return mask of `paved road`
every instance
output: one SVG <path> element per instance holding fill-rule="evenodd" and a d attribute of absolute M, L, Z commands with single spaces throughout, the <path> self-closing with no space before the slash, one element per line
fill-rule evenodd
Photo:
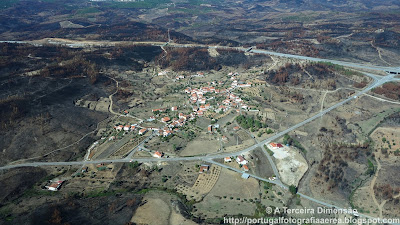
<path fill-rule="evenodd" d="M 391 71 L 396 72 L 400 74 L 400 67 L 388 67 L 372 65 L 367 65 L 358 63 L 341 61 L 339 60 L 324 59 L 312 57 L 282 53 L 259 49 L 254 49 L 250 51 L 253 53 L 269 55 L 277 56 L 286 58 L 290 58 L 315 62 L 328 62 L 348 67 L 356 68 L 361 69 L 365 69 L 383 71 Z M 196 44 L 179 44 L 171 43 L 167 46 L 172 47 L 202 47 L 219 49 L 236 50 L 246 52 L 249 48 L 238 47 L 216 46 L 212 46 Z"/>
<path fill-rule="evenodd" d="M 168 47 L 197 47 L 210 48 L 232 50 L 236 50 L 244 52 L 248 51 L 248 48 L 239 47 L 219 46 L 214 46 L 199 44 L 187 44 L 169 43 L 156 42 L 152 41 L 144 42 L 132 42 L 120 41 L 122 42 L 114 41 L 81 41 L 65 39 L 57 38 L 45 38 L 47 39 L 28 41 L 15 41 L 11 40 L 5 41 L 0 41 L 0 43 L 30 44 L 36 46 L 40 46 L 44 44 L 50 44 L 74 48 L 90 47 L 97 46 L 115 46 L 116 44 L 143 45 L 151 45 L 163 47 L 168 44 Z M 400 74 L 400 67 L 389 67 L 373 65 L 367 65 L 359 63 L 341 61 L 339 60 L 324 59 L 312 57 L 282 53 L 259 49 L 254 49 L 250 52 L 255 53 L 282 57 L 317 62 L 328 62 L 344 66 L 361 69 L 365 69 L 383 71 L 392 71 Z"/>
<path fill-rule="evenodd" d="M 339 206 L 327 203 L 314 198 L 298 192 L 297 194 L 301 197 L 308 200 L 318 204 L 329 208 L 344 209 L 349 209 L 347 208 L 343 208 Z M 277 185 L 284 189 L 288 190 L 288 186 L 287 186 L 283 184 L 278 180 L 274 180 L 274 181 L 257 176 L 252 174 L 246 173 L 251 177 L 255 178 L 255 179 L 263 181 Z M 211 160 L 205 160 L 208 162 L 222 167 L 236 172 L 242 174 L 244 174 L 245 172 L 235 168 L 230 167 L 224 164 L 219 163 Z M 377 219 L 377 218 L 363 214 L 359 213 L 358 214 L 359 217 L 364 217 L 370 219 Z M 400 224 L 396 223 L 391 223 L 394 225 L 400 225 Z"/>
<path fill-rule="evenodd" d="M 130 151 L 126 158 L 131 159 L 129 158 L 133 158 L 133 156 L 137 151 L 140 147 L 142 147 L 145 142 L 148 141 L 154 137 L 155 133 L 155 131 L 153 131 L 151 135 L 146 138 L 142 141 L 135 147 Z"/>
<path fill-rule="evenodd" d="M 228 157 L 241 155 L 245 153 L 253 150 L 281 137 L 286 134 L 314 120 L 336 108 L 341 106 L 358 97 L 366 93 L 372 89 L 392 80 L 394 75 L 389 75 L 379 79 L 374 80 L 371 85 L 361 91 L 334 105 L 297 124 L 266 139 L 254 145 L 240 151 L 236 152 L 231 152 L 212 155 L 206 156 L 182 157 L 170 158 L 164 158 L 158 159 L 154 158 L 138 159 L 130 158 L 110 160 L 97 160 L 88 162 L 84 161 L 66 162 L 39 162 L 25 163 L 12 165 L 8 165 L 1 167 L 0 166 L 0 170 L 4 170 L 12 168 L 22 167 L 39 166 L 51 166 L 74 165 L 80 165 L 89 163 L 114 162 L 127 162 L 132 159 L 142 162 L 170 161 L 186 161 L 205 160 L 209 160 L 213 159 L 218 158 Z"/>
<path fill-rule="evenodd" d="M 265 145 L 261 145 L 262 151 L 267 158 L 275 175 L 276 179 L 280 181 L 278 182 L 281 182 L 280 179 L 279 173 L 277 168 L 275 164 L 272 159 L 272 158 L 265 148 Z M 258 145 L 259 143 L 259 142 L 255 136 L 250 132 L 248 130 L 244 129 L 256 142 Z"/>
<path fill-rule="evenodd" d="M 102 163 L 121 162 L 121 163 L 133 160 L 140 162 L 179 161 L 183 161 L 204 160 L 221 166 L 227 168 L 227 166 L 213 161 L 211 160 L 213 159 L 240 155 L 260 147 L 262 147 L 267 143 L 284 135 L 314 120 L 336 108 L 341 106 L 358 97 L 366 93 L 372 89 L 390 81 L 400 81 L 399 77 L 395 79 L 393 73 L 387 76 L 381 77 L 371 74 L 365 74 L 373 78 L 374 81 L 366 88 L 350 97 L 340 102 L 293 126 L 285 130 L 280 132 L 269 138 L 257 143 L 254 145 L 241 151 L 230 153 L 225 153 L 207 156 L 182 157 L 170 158 L 164 158 L 160 159 L 156 158 L 128 158 L 112 160 L 77 161 L 73 162 L 39 162 L 25 163 L 0 167 L 0 170 L 4 170 L 21 167 L 53 166 L 65 166 L 74 165 L 95 164 Z M 364 65 L 355 63 L 309 57 L 287 54 L 273 52 L 265 50 L 254 50 L 251 52 L 262 54 L 272 55 L 289 58 L 294 58 L 304 60 L 320 62 L 331 62 L 340 65 L 363 69 L 368 69 L 384 71 L 393 71 L 400 72 L 400 68 L 375 66 L 371 65 Z M 245 51 L 248 49 L 242 48 L 236 48 L 220 46 L 191 45 L 171 44 L 168 46 L 177 47 L 206 47 L 222 49 L 235 49 L 241 51 Z M 300 196 L 309 200 L 328 207 L 332 207 L 341 208 L 313 198 L 303 194 L 299 193 Z M 273 182 L 267 179 L 249 174 L 254 178 L 268 182 L 273 183 Z M 283 188 L 288 188 L 278 180 L 274 182 Z M 240 173 L 244 173 L 241 171 L 230 167 L 228 168 Z M 368 215 L 358 214 L 361 216 L 374 219 L 374 217 L 366 216 Z M 274 165 L 272 161 L 271 165 Z"/>

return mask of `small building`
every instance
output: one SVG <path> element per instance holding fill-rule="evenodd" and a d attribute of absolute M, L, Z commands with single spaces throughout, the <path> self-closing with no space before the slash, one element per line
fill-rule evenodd
<path fill-rule="evenodd" d="M 123 125 L 121 125 L 113 127 L 118 131 L 122 131 L 124 127 Z"/>
<path fill-rule="evenodd" d="M 171 111 L 177 111 L 177 107 L 175 106 L 173 107 L 171 107 Z"/>
<path fill-rule="evenodd" d="M 88 172 L 88 167 L 86 166 L 87 167 L 83 167 L 81 171 L 83 173 Z"/>
<path fill-rule="evenodd" d="M 243 171 L 247 172 L 248 170 L 249 172 L 249 169 L 247 165 L 243 165 L 242 167 Z"/>
<path fill-rule="evenodd" d="M 224 162 L 231 162 L 231 160 L 232 162 L 231 157 L 225 157 L 224 160 Z"/>
<path fill-rule="evenodd" d="M 64 181 L 60 180 L 59 181 L 53 182 L 48 186 L 45 186 L 48 190 L 53 191 L 58 191 Z"/>
<path fill-rule="evenodd" d="M 243 173 L 241 177 L 244 179 L 247 179 L 251 176 L 249 174 L 245 173 Z"/>
<path fill-rule="evenodd" d="M 239 157 L 238 155 L 236 159 L 237 163 L 240 163 L 238 164 L 243 165 L 247 164 L 247 160 L 245 160 L 243 156 L 239 155 Z"/>
<path fill-rule="evenodd" d="M 200 168 L 199 173 L 203 173 L 208 171 L 209 169 L 209 165 L 201 165 Z"/>
<path fill-rule="evenodd" d="M 163 119 L 162 117 L 162 122 L 166 122 L 170 121 L 170 118 L 168 117 L 164 117 Z"/>
<path fill-rule="evenodd" d="M 129 131 L 130 130 L 130 126 L 129 125 L 125 125 L 123 129 L 125 130 L 123 131 Z"/>
<path fill-rule="evenodd" d="M 172 135 L 173 132 L 170 130 L 164 130 L 163 133 L 163 137 L 167 137 L 171 135 Z"/>
<path fill-rule="evenodd" d="M 208 132 L 211 133 L 213 132 L 213 127 L 214 126 L 210 125 L 208 127 Z"/>
<path fill-rule="evenodd" d="M 146 133 L 147 131 L 147 129 L 145 128 L 139 130 L 139 135 L 142 135 Z"/>
<path fill-rule="evenodd" d="M 239 130 L 241 128 L 238 126 L 236 126 L 232 129 L 235 131 Z"/>
<path fill-rule="evenodd" d="M 156 151 L 153 155 L 153 157 L 158 158 L 162 158 L 163 154 L 162 152 Z"/>
<path fill-rule="evenodd" d="M 279 143 L 276 143 L 272 142 L 268 144 L 267 147 L 271 149 L 278 149 L 283 147 L 283 145 Z"/>

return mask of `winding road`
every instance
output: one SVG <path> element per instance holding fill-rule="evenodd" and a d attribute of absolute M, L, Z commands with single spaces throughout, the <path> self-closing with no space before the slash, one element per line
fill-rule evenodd
<path fill-rule="evenodd" d="M 226 153 L 222 153 L 210 155 L 187 157 L 163 158 L 134 158 L 132 153 L 134 153 L 135 149 L 127 157 L 122 159 L 106 160 L 81 161 L 65 162 L 38 162 L 24 163 L 2 166 L 0 170 L 6 170 L 23 167 L 60 166 L 65 166 L 91 164 L 108 163 L 116 162 L 125 163 L 134 160 L 140 162 L 158 162 L 162 161 L 166 162 L 187 161 L 206 161 L 240 173 L 245 173 L 239 170 L 214 161 L 214 159 L 241 155 L 259 147 L 263 148 L 265 144 L 277 139 L 290 132 L 306 124 L 355 99 L 368 92 L 374 88 L 378 87 L 387 82 L 400 81 L 400 79 L 393 76 L 400 74 L 400 67 L 387 67 L 371 65 L 365 65 L 356 63 L 302 56 L 255 49 L 250 51 L 254 53 L 303 60 L 318 62 L 328 62 L 340 65 L 354 68 L 374 70 L 388 72 L 386 76 L 381 76 L 365 73 L 364 74 L 371 77 L 373 81 L 369 86 L 340 102 L 328 108 L 301 122 L 262 141 L 258 142 L 252 146 L 237 152 Z M 183 44 L 169 43 L 168 47 L 200 47 L 235 50 L 246 52 L 248 49 L 240 47 L 211 46 L 196 44 Z M 336 206 L 311 197 L 301 193 L 297 193 L 303 198 L 327 207 L 341 208 Z M 283 188 L 287 189 L 288 187 L 281 183 L 279 179 L 272 181 L 255 175 L 249 174 L 253 178 L 278 185 Z M 20 42 L 6 41 L 2 42 L 15 43 L 28 43 L 37 46 L 41 43 L 33 41 Z M 66 47 L 74 47 L 70 42 L 69 44 L 58 41 L 53 44 L 68 46 Z M 161 45 L 159 42 L 140 42 L 140 44 L 144 44 Z M 98 44 L 103 45 L 108 42 L 91 42 L 91 46 Z M 359 214 L 359 216 L 372 219 L 377 219 L 367 215 Z M 78 41 L 70 41 L 78 46 L 82 47 L 82 44 L 79 45 Z M 272 165 L 274 165 L 272 160 L 267 156 Z M 130 42 L 131 44 L 135 44 L 135 42 Z M 275 169 L 273 173 L 277 173 Z"/>

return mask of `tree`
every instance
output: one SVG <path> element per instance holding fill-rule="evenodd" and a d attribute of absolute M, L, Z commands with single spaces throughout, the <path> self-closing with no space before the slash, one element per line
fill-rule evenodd
<path fill-rule="evenodd" d="M 291 185 L 289 186 L 289 190 L 294 196 L 297 192 L 297 187 L 293 185 Z"/>

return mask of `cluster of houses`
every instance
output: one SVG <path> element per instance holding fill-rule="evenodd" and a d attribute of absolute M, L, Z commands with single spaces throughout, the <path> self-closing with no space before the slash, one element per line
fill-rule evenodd
<path fill-rule="evenodd" d="M 242 170 L 246 172 L 249 171 L 248 164 L 247 166 L 248 162 L 242 155 L 240 155 L 236 157 L 236 162 L 241 166 Z M 230 162 L 232 161 L 231 157 L 225 157 L 224 160 L 224 162 Z"/>
<path fill-rule="evenodd" d="M 134 131 L 138 128 L 138 134 L 141 135 L 145 134 L 147 132 L 147 128 L 143 128 L 139 129 L 140 127 L 137 126 L 137 124 L 133 124 L 131 125 L 118 125 L 114 126 L 114 129 L 117 131 L 123 131 L 121 130 L 128 132 L 132 132 Z M 113 136 L 114 138 L 111 139 L 115 139 L 115 137 Z"/>
<path fill-rule="evenodd" d="M 165 125 L 163 128 L 159 129 L 159 136 L 168 137 L 166 136 L 172 135 L 174 131 L 178 131 L 180 126 L 181 127 L 183 126 L 187 123 L 186 122 L 194 119 L 196 115 L 193 113 L 186 115 L 184 113 L 180 112 L 179 114 L 178 112 L 178 118 L 171 119 L 171 118 L 167 116 L 162 118 L 161 117 L 161 122 L 165 123 Z M 154 109 L 151 111 L 155 112 L 157 111 L 162 112 L 166 111 L 166 109 Z M 179 109 L 178 108 L 174 106 L 175 107 L 171 107 L 171 111 L 176 111 Z"/>
<path fill-rule="evenodd" d="M 226 89 L 218 89 L 211 85 L 217 85 L 217 82 L 208 82 L 208 86 L 192 89 L 189 87 L 185 89 L 185 93 L 190 94 L 190 101 L 194 104 L 199 105 L 193 107 L 193 112 L 187 115 L 180 113 L 178 114 L 178 118 L 172 119 L 167 116 L 161 118 L 160 121 L 166 124 L 161 128 L 146 128 L 140 127 L 136 124 L 126 125 L 118 125 L 113 128 L 118 131 L 131 132 L 137 130 L 139 135 L 143 135 L 149 130 L 158 131 L 159 136 L 167 137 L 171 135 L 176 131 L 179 131 L 179 127 L 184 126 L 187 121 L 192 120 L 198 116 L 203 116 L 206 111 L 211 109 L 218 113 L 222 111 L 225 112 L 231 108 L 237 108 L 248 109 L 248 106 L 244 103 L 242 99 L 230 91 L 237 87 L 247 87 L 251 86 L 250 82 L 245 85 L 238 84 L 236 77 L 239 73 L 231 73 L 227 74 L 233 78 L 232 86 Z M 207 99 L 204 95 L 208 93 L 212 93 L 226 95 L 226 99 L 219 103 L 217 103 L 217 107 L 215 108 L 209 104 L 206 104 Z M 152 112 L 158 114 L 167 111 L 166 107 L 165 108 L 153 109 Z M 158 73 L 159 76 L 166 75 L 169 71 L 165 70 Z M 146 121 L 152 121 L 156 120 L 156 116 L 152 116 Z M 178 75 L 175 79 L 184 79 L 185 75 Z M 171 111 L 178 111 L 178 107 L 175 106 L 171 107 Z M 211 134 L 214 128 L 213 126 L 209 126 L 208 130 Z M 204 74 L 199 72 L 194 76 L 204 76 Z M 218 84 L 222 85 L 223 81 L 219 81 Z M 123 113 L 128 114 L 126 110 Z M 213 99 L 212 97 L 207 100 Z"/>
<path fill-rule="evenodd" d="M 213 108 L 217 113 L 221 111 L 225 112 L 231 108 L 237 108 L 248 109 L 249 107 L 244 103 L 242 99 L 231 92 L 234 89 L 238 87 L 251 87 L 251 83 L 239 83 L 235 76 L 239 73 L 229 73 L 228 75 L 232 76 L 233 80 L 232 85 L 226 89 L 218 89 L 213 86 L 207 85 L 209 86 L 198 88 L 192 89 L 189 87 L 185 89 L 185 93 L 190 94 L 190 102 L 193 104 L 202 104 L 198 107 L 193 107 L 195 113 L 199 116 L 203 116 L 205 111 L 209 110 L 209 109 Z M 206 104 L 207 100 L 213 99 L 213 97 L 207 99 L 204 95 L 207 93 L 213 93 L 217 94 L 226 95 L 226 99 L 222 103 L 218 103 L 216 108 L 215 108 L 209 104 Z M 221 80 L 218 84 L 224 84 Z M 214 82 L 211 84 L 215 84 Z"/>
<path fill-rule="evenodd" d="M 229 79 L 232 80 L 231 88 L 234 89 L 238 87 L 238 88 L 245 87 L 251 87 L 252 84 L 249 82 L 245 83 L 241 82 L 239 82 L 237 76 L 240 75 L 236 72 L 234 73 L 232 72 L 227 75 L 232 77 Z"/>
<path fill-rule="evenodd" d="M 197 103 L 201 104 L 205 104 L 206 103 L 206 99 L 204 96 L 204 94 L 209 93 L 221 93 L 221 91 L 226 91 L 224 90 L 216 89 L 215 87 L 211 86 L 205 86 L 207 87 L 202 87 L 198 89 L 199 88 L 192 89 L 189 87 L 185 89 L 185 93 L 190 94 L 190 100 L 193 104 Z"/>

